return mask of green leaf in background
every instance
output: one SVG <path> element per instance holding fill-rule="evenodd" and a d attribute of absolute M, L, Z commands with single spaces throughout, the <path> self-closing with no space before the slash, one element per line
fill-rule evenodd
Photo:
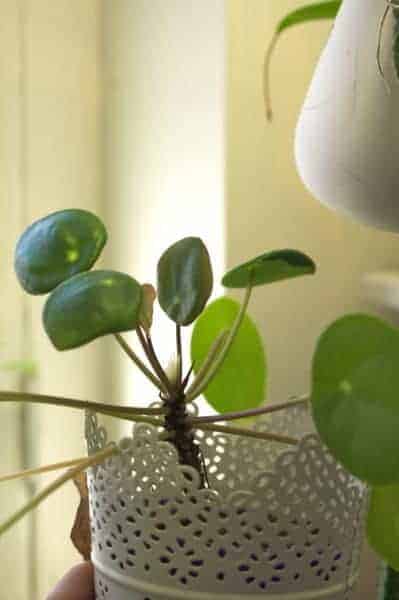
<path fill-rule="evenodd" d="M 13 360 L 11 361 L 6 361 L 0 364 L 0 371 L 9 372 L 16 372 L 29 377 L 32 377 L 36 375 L 38 371 L 38 366 L 36 362 L 31 360 Z"/>
<path fill-rule="evenodd" d="M 322 439 L 333 454 L 352 474 L 373 485 L 382 486 L 399 482 L 399 331 L 378 318 L 360 314 L 346 316 L 333 323 L 322 335 L 318 343 L 313 361 L 311 399 L 315 424 Z"/>
<path fill-rule="evenodd" d="M 304 23 L 328 19 L 334 19 L 337 15 L 343 0 L 328 0 L 321 2 L 314 2 L 294 10 L 283 17 L 278 23 L 275 32 L 266 52 L 264 67 L 264 96 L 267 119 L 271 121 L 273 116 L 271 96 L 270 73 L 270 68 L 273 54 L 282 33 L 288 29 L 294 26 L 300 25 Z"/>
<path fill-rule="evenodd" d="M 44 294 L 49 292 L 62 282 L 76 274 L 91 269 L 98 258 L 107 240 L 107 233 L 105 227 L 98 217 L 87 211 L 76 209 L 69 209 L 54 213 L 34 223 L 23 233 L 16 247 L 15 260 L 15 270 L 22 287 L 31 294 Z"/>
<path fill-rule="evenodd" d="M 231 270 L 223 277 L 222 284 L 228 288 L 245 288 L 249 286 L 258 286 L 267 284 L 278 281 L 315 273 L 316 269 L 315 263 L 307 255 L 295 250 L 286 249 L 266 253 Z"/>
<path fill-rule="evenodd" d="M 201 313 L 211 294 L 213 285 L 212 269 L 209 254 L 201 238 L 189 237 L 179 241 L 165 251 L 158 264 L 158 296 L 159 304 L 172 321 L 180 325 L 190 325 Z"/>
<path fill-rule="evenodd" d="M 59 350 L 66 350 L 81 346 L 101 336 L 135 329 L 138 323 L 141 305 L 142 293 L 142 288 L 138 282 L 126 274 L 113 271 L 94 271 L 86 273 L 79 274 L 59 285 L 49 297 L 44 307 L 43 320 L 45 329 L 55 347 Z"/>
<path fill-rule="evenodd" d="M 255 325 L 249 316 L 245 316 L 242 324 L 227 356 L 220 370 L 206 390 L 204 395 L 211 406 L 220 413 L 232 411 L 239 411 L 256 407 L 265 401 L 267 372 L 265 354 L 261 337 Z M 194 327 L 191 343 L 191 356 L 197 373 L 200 368 L 215 340 L 221 332 L 231 328 L 236 318 L 240 308 L 240 304 L 226 296 L 211 303 L 197 321 Z"/>
<path fill-rule="evenodd" d="M 372 490 L 367 522 L 367 535 L 370 544 L 380 557 L 387 561 L 390 566 L 399 572 L 399 485 L 391 485 L 393 486 L 375 487 Z"/>
<path fill-rule="evenodd" d="M 309 4 L 294 10 L 286 15 L 283 19 L 280 20 L 276 28 L 276 35 L 280 34 L 288 28 L 308 22 L 328 19 L 327 20 L 334 19 L 337 15 L 342 3 L 342 0 L 326 0 L 326 1 Z"/>

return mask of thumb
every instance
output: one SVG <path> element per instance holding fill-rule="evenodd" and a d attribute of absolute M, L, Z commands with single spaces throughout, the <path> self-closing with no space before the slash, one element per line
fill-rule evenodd
<path fill-rule="evenodd" d="M 52 592 L 48 595 L 47 600 L 94 600 L 95 596 L 94 587 L 94 581 L 93 568 L 91 563 L 85 562 L 75 567 L 63 578 Z"/>

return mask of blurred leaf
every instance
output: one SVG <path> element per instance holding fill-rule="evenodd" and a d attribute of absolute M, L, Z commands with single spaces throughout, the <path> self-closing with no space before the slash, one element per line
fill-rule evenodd
<path fill-rule="evenodd" d="M 334 19 L 337 15 L 342 3 L 341 0 L 329 0 L 321 2 L 313 3 L 294 10 L 286 15 L 283 19 L 280 20 L 276 28 L 276 34 L 280 34 L 287 29 L 293 26 L 302 24 L 308 22 L 329 19 L 327 20 Z"/>
<path fill-rule="evenodd" d="M 261 337 L 255 325 L 249 316 L 245 316 L 242 324 L 227 356 L 218 373 L 207 388 L 204 394 L 210 405 L 220 413 L 249 409 L 261 405 L 265 399 L 266 378 L 267 372 L 265 354 Z M 226 296 L 211 303 L 197 321 L 194 327 L 191 343 L 191 354 L 195 372 L 199 371 L 215 340 L 222 332 L 231 328 L 236 318 L 240 308 L 240 304 Z"/>
<path fill-rule="evenodd" d="M 139 320 L 140 324 L 146 332 L 149 332 L 152 326 L 153 318 L 154 305 L 157 295 L 155 288 L 150 284 L 142 284 L 142 301 Z"/>
<path fill-rule="evenodd" d="M 322 439 L 334 455 L 352 474 L 369 483 L 379 486 L 392 484 L 399 481 L 399 341 L 399 331 L 377 318 L 365 315 L 349 315 L 333 323 L 322 335 L 318 343 L 313 361 L 313 373 L 312 404 L 315 423 Z"/>
<path fill-rule="evenodd" d="M 43 318 L 45 329 L 55 347 L 60 350 L 72 349 L 83 345 L 101 336 L 135 329 L 138 323 L 142 296 L 142 289 L 139 283 L 128 275 L 113 271 L 94 271 L 77 275 L 58 286 L 49 297 L 44 307 Z"/>
<path fill-rule="evenodd" d="M 94 264 L 98 258 L 107 240 L 107 233 L 105 227 L 98 217 L 87 211 L 75 209 L 70 209 L 54 213 L 34 223 L 23 233 L 16 247 L 15 260 L 15 270 L 22 287 L 31 294 L 44 294 L 54 289 L 57 285 L 78 273 L 88 271 Z"/>
<path fill-rule="evenodd" d="M 367 535 L 370 544 L 380 557 L 387 561 L 390 566 L 399 571 L 399 485 L 392 485 L 394 486 L 374 487 L 372 490 L 367 522 Z"/>
<path fill-rule="evenodd" d="M 275 49 L 283 32 L 292 27 L 308 22 L 330 19 L 334 19 L 337 15 L 342 3 L 341 0 L 328 1 L 319 2 L 314 2 L 289 12 L 278 23 L 274 34 L 266 52 L 264 67 L 264 89 L 266 113 L 269 121 L 272 120 L 273 113 L 271 103 L 270 68 L 271 63 Z"/>
<path fill-rule="evenodd" d="M 190 237 L 181 240 L 169 248 L 162 256 L 158 265 L 158 297 L 160 305 L 167 315 L 175 322 L 180 325 L 189 325 L 201 314 L 212 292 L 213 282 L 212 269 L 209 254 L 202 240 L 198 238 Z"/>
<path fill-rule="evenodd" d="M 228 288 L 245 288 L 249 286 L 259 286 L 282 280 L 315 273 L 316 267 L 312 259 L 299 251 L 287 249 L 266 253 L 239 266 L 231 270 L 223 277 L 222 284 Z"/>
<path fill-rule="evenodd" d="M 71 533 L 71 537 L 72 543 L 85 561 L 89 561 L 91 557 L 91 533 L 90 520 L 89 495 L 87 481 L 87 475 L 85 471 L 83 471 L 73 479 L 74 483 L 78 490 L 80 497 L 80 501 Z"/>
<path fill-rule="evenodd" d="M 15 371 L 27 376 L 32 377 L 36 375 L 38 371 L 38 366 L 35 361 L 27 360 L 16 360 L 14 361 L 7 361 L 0 364 L 0 370 L 5 371 Z"/>

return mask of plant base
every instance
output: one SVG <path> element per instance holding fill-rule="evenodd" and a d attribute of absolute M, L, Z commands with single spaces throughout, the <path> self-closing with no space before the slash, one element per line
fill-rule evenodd
<path fill-rule="evenodd" d="M 135 426 L 133 436 L 122 440 L 119 445 L 122 454 L 91 470 L 89 481 L 93 540 L 92 558 L 96 568 L 97 600 L 194 600 L 267 598 L 271 600 L 310 600 L 318 598 L 345 600 L 349 597 L 357 579 L 367 497 L 367 490 L 338 465 L 313 432 L 310 418 L 304 408 L 299 408 L 282 413 L 277 413 L 257 423 L 256 428 L 297 436 L 301 441 L 298 447 L 290 450 L 280 444 L 213 433 L 196 433 L 207 467 L 210 489 L 203 489 L 196 470 L 178 465 L 176 449 L 169 443 L 159 442 L 156 428 L 141 424 Z M 90 453 L 107 445 L 107 436 L 94 415 L 87 415 L 86 434 Z"/>

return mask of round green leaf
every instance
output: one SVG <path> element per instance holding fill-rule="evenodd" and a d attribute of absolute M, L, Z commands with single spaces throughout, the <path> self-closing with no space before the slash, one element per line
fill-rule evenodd
<path fill-rule="evenodd" d="M 314 420 L 320 436 L 336 458 L 354 475 L 365 481 L 378 486 L 391 484 L 399 481 L 399 331 L 377 318 L 365 315 L 350 315 L 338 320 L 328 328 L 319 340 L 313 361 L 312 384 L 312 403 Z"/>
<path fill-rule="evenodd" d="M 76 209 L 69 209 L 54 213 L 32 224 L 23 234 L 17 244 L 15 256 L 15 270 L 22 287 L 31 294 L 44 294 L 49 292 L 62 282 L 76 274 L 90 270 L 98 258 L 107 240 L 107 233 L 105 227 L 98 217 L 87 211 Z"/>
<path fill-rule="evenodd" d="M 45 329 L 55 347 L 59 350 L 66 350 L 81 346 L 101 336 L 135 329 L 138 323 L 141 305 L 142 289 L 139 283 L 128 275 L 113 271 L 94 271 L 76 275 L 58 286 L 49 297 L 44 307 L 43 320 Z"/>
<path fill-rule="evenodd" d="M 231 270 L 223 277 L 222 284 L 228 288 L 245 288 L 251 285 L 253 287 L 267 284 L 278 281 L 315 273 L 316 267 L 312 259 L 299 251 L 287 249 L 266 253 Z"/>
<path fill-rule="evenodd" d="M 367 522 L 367 533 L 368 539 L 371 545 L 381 558 L 382 558 L 395 570 L 399 571 L 399 485 L 391 485 L 393 486 L 375 487 L 372 490 Z"/>
<path fill-rule="evenodd" d="M 208 251 L 200 238 L 190 237 L 181 240 L 169 248 L 162 256 L 158 264 L 158 296 L 159 304 L 172 321 L 180 325 L 189 325 L 201 314 L 212 292 L 213 282 L 212 268 Z"/>
<path fill-rule="evenodd" d="M 265 354 L 262 340 L 254 323 L 248 315 L 246 315 L 228 355 L 218 373 L 209 385 L 204 394 L 211 406 L 220 413 L 232 411 L 239 411 L 257 407 L 265 401 L 267 371 Z M 240 308 L 240 304 L 226 296 L 211 303 L 197 321 L 194 327 L 191 343 L 191 355 L 195 373 L 199 370 L 215 340 L 221 332 L 231 328 L 236 318 Z"/>

